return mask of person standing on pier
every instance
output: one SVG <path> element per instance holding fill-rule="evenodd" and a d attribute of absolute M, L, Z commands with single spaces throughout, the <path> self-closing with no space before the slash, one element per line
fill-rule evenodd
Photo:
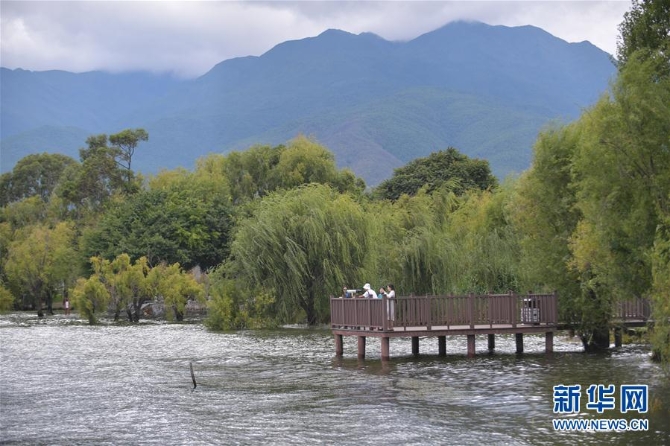
<path fill-rule="evenodd" d="M 361 295 L 357 297 L 361 298 L 375 298 L 376 296 L 370 284 L 366 283 L 362 288 L 366 291 Z"/>
<path fill-rule="evenodd" d="M 390 321 L 395 321 L 395 301 L 394 303 L 395 296 L 394 284 L 388 284 L 386 290 L 383 288 L 380 289 L 380 293 L 385 296 L 389 299 L 387 305 L 388 317 Z"/>

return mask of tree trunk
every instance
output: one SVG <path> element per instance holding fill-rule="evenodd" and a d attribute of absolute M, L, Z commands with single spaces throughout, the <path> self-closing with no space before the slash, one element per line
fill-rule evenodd
<path fill-rule="evenodd" d="M 597 329 L 590 333 L 585 333 L 580 336 L 584 347 L 585 351 L 589 353 L 595 353 L 607 351 L 610 348 L 609 329 L 606 325 Z"/>
<path fill-rule="evenodd" d="M 42 302 L 41 298 L 37 298 L 36 305 L 37 312 L 37 316 L 40 318 L 42 318 L 44 317 L 44 313 L 42 307 Z"/>
<path fill-rule="evenodd" d="M 184 312 L 180 311 L 175 307 L 173 307 L 174 314 L 175 316 L 175 320 L 179 322 L 182 322 L 184 318 Z"/>
<path fill-rule="evenodd" d="M 47 307 L 47 313 L 50 315 L 54 315 L 53 308 L 53 297 L 52 292 L 53 291 L 49 290 L 47 292 L 47 303 L 46 301 Z"/>
<path fill-rule="evenodd" d="M 138 299 L 134 299 L 133 302 L 134 311 L 134 315 L 133 322 L 138 323 L 140 318 L 141 307 L 143 302 L 142 300 Z"/>
<path fill-rule="evenodd" d="M 313 294 L 309 291 L 307 300 L 304 303 L 303 308 L 306 314 L 307 322 L 309 326 L 313 326 L 317 324 L 317 317 L 316 312 L 314 306 L 314 298 Z"/>

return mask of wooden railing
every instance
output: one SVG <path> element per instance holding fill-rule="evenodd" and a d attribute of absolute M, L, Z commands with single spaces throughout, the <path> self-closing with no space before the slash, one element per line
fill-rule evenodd
<path fill-rule="evenodd" d="M 613 319 L 624 323 L 627 321 L 648 321 L 651 317 L 651 307 L 649 299 L 636 298 L 638 299 L 617 302 L 614 306 Z"/>
<path fill-rule="evenodd" d="M 352 328 L 363 327 L 371 329 L 387 330 L 393 327 L 425 327 L 429 330 L 436 326 L 447 330 L 454 326 L 474 328 L 484 326 L 530 324 L 556 325 L 558 316 L 556 294 L 500 294 L 472 295 L 461 296 L 406 296 L 389 299 L 331 298 L 331 328 Z"/>

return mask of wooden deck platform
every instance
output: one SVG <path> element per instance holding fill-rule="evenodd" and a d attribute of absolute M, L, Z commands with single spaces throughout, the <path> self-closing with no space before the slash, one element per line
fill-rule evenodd
<path fill-rule="evenodd" d="M 381 338 L 381 360 L 389 360 L 389 339 L 400 337 L 411 337 L 413 354 L 419 355 L 419 337 L 437 337 L 440 355 L 446 354 L 446 336 L 467 336 L 468 356 L 475 355 L 475 335 L 488 335 L 488 349 L 493 352 L 495 345 L 495 335 L 514 334 L 516 338 L 516 349 L 518 353 L 523 353 L 523 334 L 545 334 L 545 352 L 553 352 L 553 335 L 562 325 L 558 320 L 557 294 L 530 294 L 519 295 L 511 294 L 497 294 L 454 296 L 406 296 L 390 299 L 331 298 L 331 327 L 335 340 L 336 355 L 343 355 L 343 336 L 358 336 L 358 358 L 365 358 L 365 341 L 368 336 Z M 618 321 L 619 326 L 636 326 L 647 323 L 650 312 L 649 303 L 640 298 L 634 301 L 621 303 L 614 309 L 613 320 Z M 615 330 L 615 343 L 620 344 L 620 335 L 617 343 Z"/>

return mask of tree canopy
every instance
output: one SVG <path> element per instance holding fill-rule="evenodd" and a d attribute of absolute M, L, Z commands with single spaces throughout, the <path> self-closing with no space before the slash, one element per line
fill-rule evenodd
<path fill-rule="evenodd" d="M 624 66 L 635 52 L 641 52 L 640 57 L 654 61 L 655 65 L 666 75 L 670 75 L 670 0 L 633 0 L 631 9 L 624 14 L 624 20 L 619 26 L 620 33 L 617 44 L 617 56 L 620 64 Z"/>
<path fill-rule="evenodd" d="M 232 258 L 237 266 L 235 274 L 252 288 L 257 283 L 276 294 L 278 308 L 283 318 L 290 320 L 298 309 L 302 310 L 309 324 L 325 321 L 329 312 L 328 296 L 336 290 L 341 290 L 343 284 L 360 280 L 363 276 L 361 272 L 370 257 L 367 235 L 368 218 L 359 204 L 346 195 L 339 194 L 329 186 L 312 184 L 284 192 L 277 192 L 264 199 L 253 216 L 240 226 L 232 246 Z"/>
<path fill-rule="evenodd" d="M 402 194 L 415 195 L 419 189 L 424 188 L 430 192 L 445 186 L 459 196 L 469 189 L 476 189 L 485 190 L 497 186 L 497 180 L 491 173 L 488 161 L 476 159 L 472 159 L 450 147 L 445 150 L 435 152 L 425 158 L 417 158 L 401 168 L 395 169 L 393 176 L 379 185 L 375 191 L 378 196 L 384 199 L 397 200 Z"/>

